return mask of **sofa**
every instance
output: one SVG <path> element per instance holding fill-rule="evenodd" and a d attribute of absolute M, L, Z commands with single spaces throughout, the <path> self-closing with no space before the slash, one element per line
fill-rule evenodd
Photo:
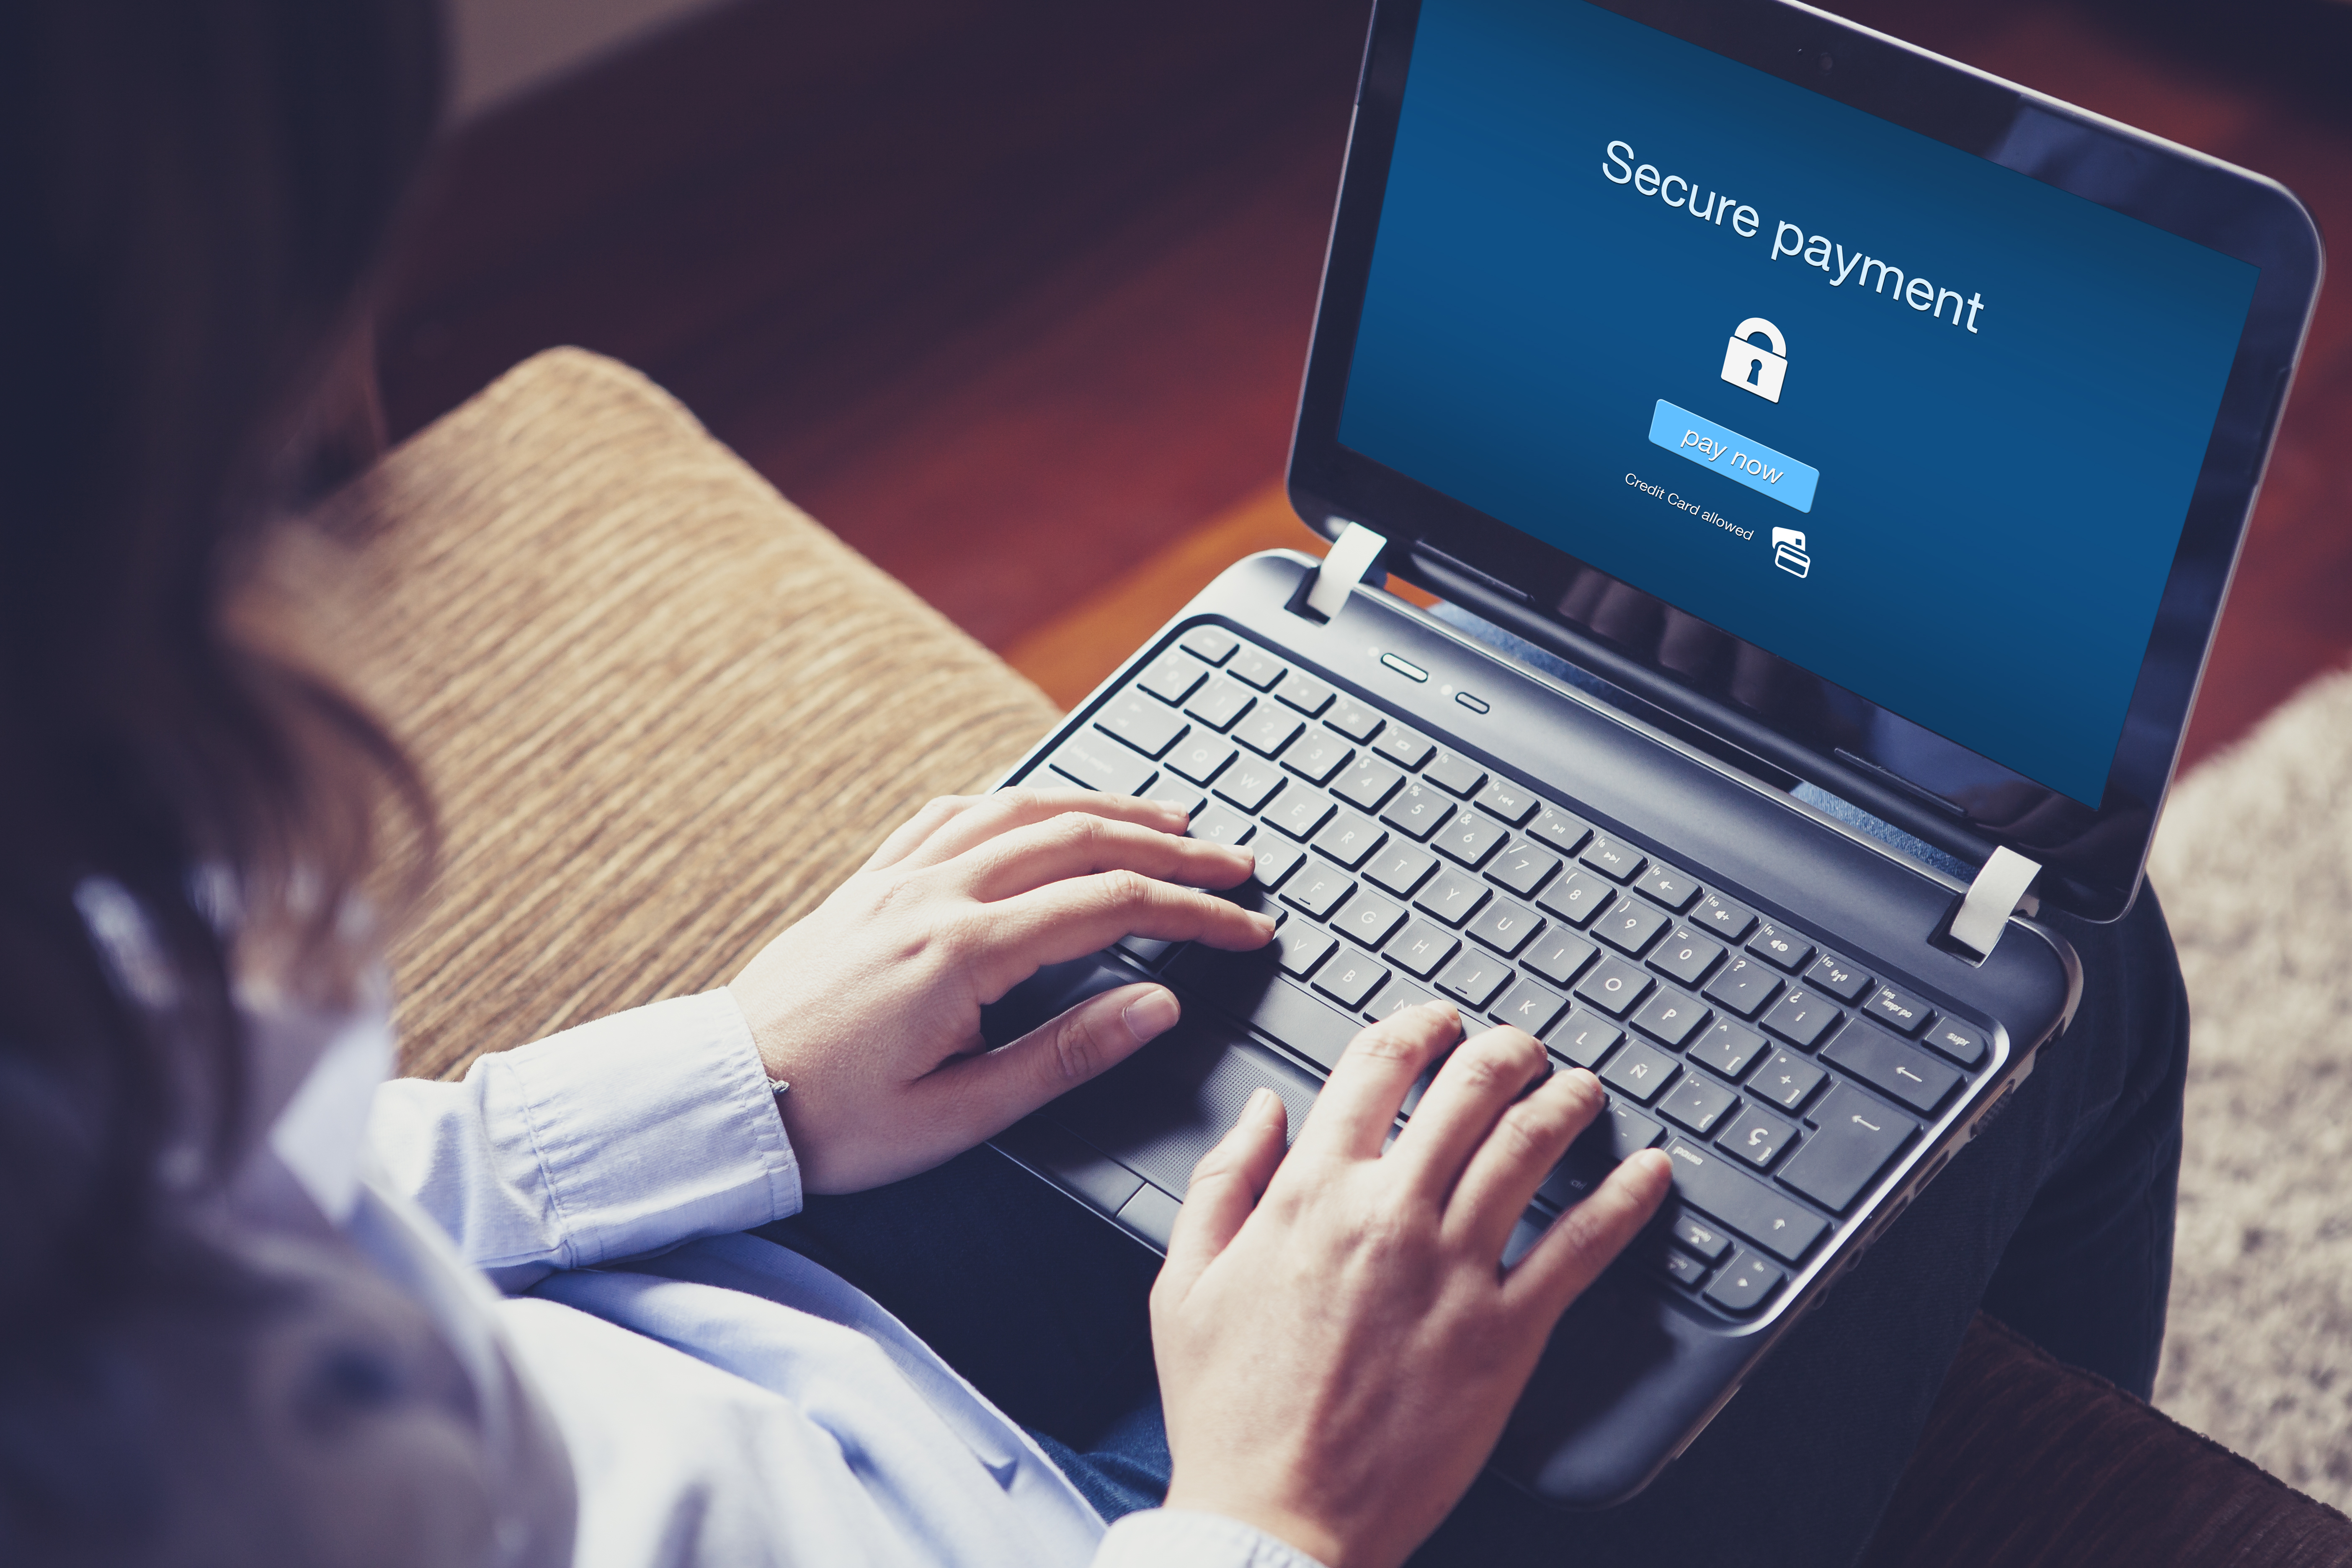
<path fill-rule="evenodd" d="M 393 946 L 403 1072 L 455 1078 L 475 1058 L 613 1011 L 723 984 L 775 931 L 813 907 L 898 822 L 934 795 L 983 790 L 1060 717 L 1039 690 L 783 499 L 659 389 L 618 363 L 567 348 L 531 358 L 378 462 L 320 514 L 321 532 L 352 557 L 355 600 L 336 624 L 346 678 L 410 749 L 440 807 L 439 874 Z M 2352 1563 L 2352 1522 L 2095 1377 L 2058 1363 L 2002 1325 L 1979 1317 L 1864 1561 L 1872 1568 Z"/>

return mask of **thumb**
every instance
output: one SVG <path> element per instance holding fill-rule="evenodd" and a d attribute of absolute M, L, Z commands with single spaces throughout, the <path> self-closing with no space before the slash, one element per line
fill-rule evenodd
<path fill-rule="evenodd" d="M 1196 1165 L 1170 1242 L 1165 1264 L 1154 1294 L 1165 1288 L 1180 1300 L 1232 1241 L 1253 1213 L 1286 1153 L 1286 1105 L 1272 1089 L 1257 1088 L 1227 1133 Z"/>
<path fill-rule="evenodd" d="M 1009 1044 L 979 1056 L 953 1058 L 928 1076 L 934 1092 L 945 1095 L 952 1115 L 971 1142 L 982 1141 L 1121 1061 L 1179 1022 L 1181 1009 L 1174 994 L 1159 984 L 1137 984 L 1115 988 L 1086 1000 Z"/>

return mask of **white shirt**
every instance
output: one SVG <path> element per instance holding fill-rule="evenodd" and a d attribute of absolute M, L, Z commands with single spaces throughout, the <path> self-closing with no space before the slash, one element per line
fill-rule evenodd
<path fill-rule="evenodd" d="M 1031 1439 L 875 1300 L 794 1252 L 739 1233 L 798 1212 L 802 1198 L 797 1164 L 740 1009 L 723 990 L 621 1014 L 475 1063 L 462 1082 L 383 1081 L 365 1110 L 364 1200 L 337 1172 L 336 1150 L 358 1148 L 335 1089 L 372 1050 L 338 1039 L 273 1131 L 272 1146 L 331 1215 L 423 1213 L 503 1294 L 448 1292 L 427 1303 L 455 1339 L 494 1339 L 552 1415 L 571 1464 L 579 1503 L 573 1562 L 639 1568 L 806 1563 L 1100 1568 L 1316 1568 L 1311 1559 L 1259 1531 L 1217 1516 L 1151 1510 L 1106 1530 L 1097 1514 Z M 384 1256 L 429 1245 L 425 1226 L 360 1224 L 352 1234 L 395 1281 L 419 1273 L 415 1258 Z"/>

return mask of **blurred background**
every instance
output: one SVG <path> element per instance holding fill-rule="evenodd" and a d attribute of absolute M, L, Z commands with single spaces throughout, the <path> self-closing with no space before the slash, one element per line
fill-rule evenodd
<path fill-rule="evenodd" d="M 538 348 L 574 342 L 646 370 L 790 497 L 1068 704 L 1223 565 L 1267 544 L 1317 547 L 1278 490 L 1369 8 L 1368 0 L 1192 0 L 1181 6 L 1055 0 L 453 0 L 459 126 L 404 243 L 378 347 L 394 436 L 414 431 Z M 1848 0 L 1831 8 L 1998 74 L 2278 178 L 2302 195 L 2328 236 L 2352 235 L 2352 6 L 2336 0 Z M 2190 735 L 2191 763 L 2238 737 L 2313 674 L 2352 658 L 2352 310 L 2340 287 L 2324 299 Z"/>

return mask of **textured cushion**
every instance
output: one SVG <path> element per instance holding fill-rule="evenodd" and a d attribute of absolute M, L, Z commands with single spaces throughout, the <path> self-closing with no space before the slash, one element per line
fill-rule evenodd
<path fill-rule="evenodd" d="M 2294 1568 L 2352 1563 L 2352 1521 L 2089 1373 L 2062 1365 L 2011 1330 L 1979 1314 L 1947 1378 L 1922 1438 L 1863 1563 L 1865 1568 Z"/>
<path fill-rule="evenodd" d="M 723 983 L 775 931 L 815 904 L 864 859 L 885 831 L 933 795 L 984 787 L 1052 724 L 1057 711 L 1033 686 L 782 498 L 663 392 L 626 367 L 574 349 L 538 355 L 405 444 L 337 502 L 328 526 L 360 544 L 371 594 L 355 684 L 411 750 L 440 804 L 447 838 L 437 885 L 393 950 L 404 1071 L 454 1077 L 481 1051 L 509 1047 L 608 1012 Z"/>

